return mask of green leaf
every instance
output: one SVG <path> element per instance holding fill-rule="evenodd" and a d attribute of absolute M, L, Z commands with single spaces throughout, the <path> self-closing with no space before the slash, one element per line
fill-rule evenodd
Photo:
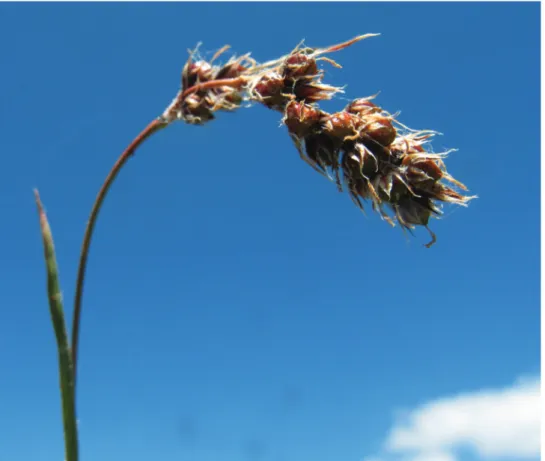
<path fill-rule="evenodd" d="M 47 288 L 51 318 L 57 343 L 60 379 L 61 398 L 65 445 L 65 461 L 78 461 L 78 435 L 75 405 L 74 380 L 74 372 L 63 309 L 62 298 L 58 276 L 58 271 L 53 240 L 49 224 L 37 190 L 34 190 L 38 210 L 43 241 L 47 273 Z"/>

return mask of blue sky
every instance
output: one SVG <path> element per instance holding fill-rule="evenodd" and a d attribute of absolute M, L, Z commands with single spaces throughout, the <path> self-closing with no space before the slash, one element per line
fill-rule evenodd
<path fill-rule="evenodd" d="M 56 354 L 45 294 L 44 266 L 32 188 L 39 187 L 54 232 L 67 310 L 71 304 L 82 233 L 96 192 L 119 153 L 150 120 L 160 114 L 175 94 L 188 49 L 203 41 L 202 51 L 212 52 L 227 43 L 239 54 L 249 51 L 261 62 L 285 54 L 304 38 L 309 46 L 327 46 L 370 31 L 383 34 L 334 55 L 343 70 L 328 69 L 327 82 L 346 86 L 346 94 L 327 108 L 342 108 L 348 99 L 381 92 L 376 102 L 413 128 L 433 129 L 445 134 L 434 142 L 435 149 L 458 148 L 448 161 L 449 170 L 480 197 L 466 209 L 448 209 L 445 218 L 432 224 L 439 241 L 430 251 L 422 247 L 428 237 L 422 229 L 410 240 L 374 215 L 362 216 L 349 199 L 300 160 L 277 114 L 259 106 L 224 115 L 202 128 L 175 124 L 148 141 L 122 173 L 100 216 L 90 258 L 84 304 L 78 396 L 82 460 L 243 461 L 360 461 L 367 457 L 402 460 L 385 445 L 402 409 L 410 412 L 438 399 L 485 390 L 511 389 L 520 377 L 532 380 L 539 374 L 539 4 L 378 4 L 96 4 L 0 4 L 0 39 L 3 45 L 0 207 L 3 211 L 0 306 L 0 460 L 54 461 L 63 460 Z M 483 454 L 461 442 L 457 461 L 500 458 L 503 453 Z"/>

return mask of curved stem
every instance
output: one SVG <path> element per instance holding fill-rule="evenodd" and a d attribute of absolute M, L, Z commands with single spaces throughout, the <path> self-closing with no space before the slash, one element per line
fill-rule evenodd
<path fill-rule="evenodd" d="M 80 257 L 77 277 L 72 327 L 72 357 L 74 372 L 74 387 L 76 382 L 77 368 L 77 360 L 82 302 L 86 268 L 90 245 L 92 236 L 98 215 L 108 191 L 115 180 L 119 172 L 138 147 L 150 136 L 159 130 L 166 127 L 169 123 L 170 117 L 164 116 L 153 121 L 136 137 L 122 154 L 112 168 L 99 191 L 92 208 L 85 231 Z M 199 84 L 187 89 L 179 94 L 171 106 L 166 110 L 165 115 L 175 111 L 178 105 L 190 94 L 197 91 L 223 86 L 241 86 L 246 81 L 241 77 L 235 78 L 216 80 Z"/>
<path fill-rule="evenodd" d="M 135 151 L 146 139 L 159 130 L 166 127 L 169 124 L 161 119 L 156 119 L 149 124 L 130 144 L 121 155 L 110 171 L 97 195 L 86 227 L 80 256 L 77 279 L 72 326 L 72 358 L 74 374 L 74 390 L 76 385 L 77 365 L 77 359 L 81 311 L 86 267 L 92 235 L 99 212 L 110 188 L 122 168 Z"/>
<path fill-rule="evenodd" d="M 74 389 L 76 384 L 77 368 L 77 360 L 82 302 L 86 268 L 91 240 L 98 215 L 107 194 L 119 172 L 138 147 L 150 136 L 159 130 L 166 127 L 171 119 L 171 115 L 190 93 L 222 86 L 238 87 L 246 83 L 243 77 L 220 79 L 199 84 L 180 92 L 163 116 L 151 122 L 131 143 L 121 155 L 112 168 L 99 191 L 92 208 L 85 231 L 80 257 L 76 285 L 72 326 L 72 358 L 74 373 Z"/>

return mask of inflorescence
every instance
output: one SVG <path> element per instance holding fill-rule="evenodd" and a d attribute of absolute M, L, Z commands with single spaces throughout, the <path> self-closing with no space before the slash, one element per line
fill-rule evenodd
<path fill-rule="evenodd" d="M 324 55 L 347 47 L 363 39 L 377 34 L 367 34 L 328 48 L 316 49 L 298 46 L 289 55 L 260 65 L 248 55 L 231 58 L 223 67 L 213 63 L 228 47 L 223 48 L 208 62 L 201 59 L 195 61 L 193 52 L 183 68 L 181 90 L 161 118 L 167 123 L 177 120 L 200 125 L 214 119 L 216 111 L 234 111 L 246 101 L 259 103 L 282 114 L 282 119 L 302 159 L 317 171 L 334 181 L 340 191 L 346 189 L 355 204 L 362 210 L 364 201 L 369 201 L 382 218 L 392 225 L 397 221 L 403 229 L 411 230 L 416 226 L 423 226 L 430 232 L 432 239 L 426 246 L 430 247 L 437 239 L 428 226 L 429 218 L 441 215 L 440 203 L 445 202 L 465 206 L 474 196 L 463 195 L 467 188 L 448 174 L 444 160 L 451 151 L 435 153 L 429 148 L 429 142 L 436 132 L 428 130 L 411 130 L 373 102 L 375 96 L 352 100 L 342 111 L 330 114 L 320 109 L 318 102 L 331 99 L 343 89 L 323 83 L 324 72 L 318 66 L 320 61 L 341 67 Z"/>

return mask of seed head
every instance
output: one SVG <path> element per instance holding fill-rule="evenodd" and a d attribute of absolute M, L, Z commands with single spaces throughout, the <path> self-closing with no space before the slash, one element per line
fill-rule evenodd
<path fill-rule="evenodd" d="M 240 107 L 245 100 L 259 103 L 268 108 L 282 113 L 282 120 L 302 159 L 317 171 L 335 182 L 339 190 L 346 190 L 356 205 L 363 210 L 365 202 L 370 202 L 372 209 L 391 225 L 398 223 L 402 229 L 410 230 L 417 226 L 425 226 L 433 237 L 428 247 L 436 241 L 435 236 L 428 227 L 429 219 L 441 215 L 441 202 L 466 206 L 473 196 L 463 195 L 467 188 L 448 173 L 444 161 L 449 152 L 435 153 L 429 149 L 430 139 L 437 133 L 427 130 L 421 131 L 411 130 L 397 120 L 397 115 L 391 115 L 372 101 L 376 96 L 354 99 L 343 110 L 330 114 L 318 108 L 320 101 L 331 99 L 344 89 L 324 83 L 324 73 L 319 64 L 324 63 L 341 67 L 325 55 L 343 49 L 375 34 L 368 34 L 331 47 L 316 49 L 298 46 L 290 53 L 276 60 L 259 64 L 247 55 L 232 58 L 222 66 L 213 63 L 228 47 L 221 48 L 209 62 L 202 59 L 193 60 L 193 52 L 183 68 L 181 90 L 162 118 L 168 122 L 177 119 L 194 124 L 203 124 L 214 119 L 216 111 L 231 111 Z"/>

